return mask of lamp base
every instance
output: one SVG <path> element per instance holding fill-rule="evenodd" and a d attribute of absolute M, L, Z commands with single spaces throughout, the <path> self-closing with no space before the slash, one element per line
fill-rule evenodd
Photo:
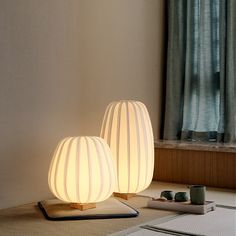
<path fill-rule="evenodd" d="M 119 197 L 123 199 L 128 200 L 133 197 L 137 195 L 134 193 L 119 193 L 115 192 L 112 194 L 116 197 Z"/>
<path fill-rule="evenodd" d="M 94 203 L 87 203 L 83 204 L 77 203 L 71 203 L 70 206 L 72 208 L 79 209 L 77 210 L 83 211 L 94 208 L 96 208 L 96 204 Z"/>
<path fill-rule="evenodd" d="M 82 211 L 76 208 L 71 208 L 70 203 L 64 202 L 58 199 L 54 199 L 46 200 L 38 202 L 38 206 L 42 212 L 46 219 L 55 221 L 70 220 L 77 220 L 102 219 L 113 218 L 117 218 L 138 217 L 138 211 L 114 198 L 110 198 L 104 201 L 96 203 L 96 208 L 90 209 L 86 211 Z"/>

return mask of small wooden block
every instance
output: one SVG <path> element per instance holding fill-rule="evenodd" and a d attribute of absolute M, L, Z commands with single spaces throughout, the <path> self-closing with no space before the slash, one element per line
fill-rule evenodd
<path fill-rule="evenodd" d="M 73 208 L 83 211 L 94 208 L 96 208 L 96 204 L 94 203 L 87 203 L 83 204 L 77 203 L 72 203 L 71 202 L 70 207 Z"/>
<path fill-rule="evenodd" d="M 116 197 L 119 197 L 123 199 L 128 200 L 133 197 L 137 195 L 134 193 L 119 193 L 115 192 L 112 194 Z"/>

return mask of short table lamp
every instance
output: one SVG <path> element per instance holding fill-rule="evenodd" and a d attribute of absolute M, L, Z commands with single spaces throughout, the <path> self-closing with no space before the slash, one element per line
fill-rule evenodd
<path fill-rule="evenodd" d="M 113 162 L 110 149 L 103 139 L 96 137 L 68 137 L 60 142 L 56 150 L 49 169 L 48 180 L 50 190 L 57 198 L 65 202 L 70 202 L 72 207 L 80 210 L 84 210 L 96 207 L 95 203 L 103 201 L 110 197 L 114 191 L 116 178 Z"/>
<path fill-rule="evenodd" d="M 125 101 L 112 102 L 107 108 L 104 117 L 100 136 L 106 140 L 111 149 L 116 166 L 117 172 L 117 183 L 114 195 L 127 199 L 139 192 L 147 188 L 152 181 L 154 165 L 154 144 L 152 128 L 148 112 L 145 105 L 138 101 L 123 100 Z"/>

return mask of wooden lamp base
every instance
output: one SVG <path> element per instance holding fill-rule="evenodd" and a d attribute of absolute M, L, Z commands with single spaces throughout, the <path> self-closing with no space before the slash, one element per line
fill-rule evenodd
<path fill-rule="evenodd" d="M 94 208 L 96 208 L 96 204 L 94 203 L 86 203 L 82 204 L 78 203 L 71 203 L 70 206 L 72 208 L 79 209 L 77 210 L 83 211 Z"/>
<path fill-rule="evenodd" d="M 119 193 L 115 192 L 112 194 L 116 197 L 119 197 L 123 199 L 128 200 L 133 197 L 137 195 L 134 193 Z"/>

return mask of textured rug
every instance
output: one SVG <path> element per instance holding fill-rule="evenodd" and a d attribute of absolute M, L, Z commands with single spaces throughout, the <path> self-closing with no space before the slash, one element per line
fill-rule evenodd
<path fill-rule="evenodd" d="M 205 215 L 183 215 L 176 218 L 167 222 L 158 224 L 152 224 L 151 226 L 155 231 L 155 228 L 160 231 L 162 230 L 171 233 L 178 232 L 182 235 L 196 235 L 219 236 L 236 236 L 236 210 L 227 208 L 217 207 L 215 211 L 210 212 Z"/>
<path fill-rule="evenodd" d="M 134 197 L 127 201 L 123 202 L 138 210 L 140 214 L 138 217 L 131 218 L 111 219 L 100 219 L 76 221 L 77 220 L 65 221 L 50 221 L 46 220 L 41 212 L 35 203 L 25 205 L 8 209 L 0 210 L 0 236 L 52 236 L 81 236 L 102 236 L 106 235 L 126 229 L 137 225 L 144 224 L 152 220 L 172 215 L 175 215 L 175 213 L 166 211 L 156 210 L 146 208 L 148 198 L 144 197 Z"/>
<path fill-rule="evenodd" d="M 217 207 L 215 211 L 210 212 L 204 215 L 184 214 L 178 216 L 168 217 L 161 219 L 154 220 L 135 228 L 131 228 L 119 233 L 113 234 L 113 236 L 121 236 L 126 235 L 133 236 L 137 235 L 138 236 L 150 236 L 154 235 L 161 236 L 171 235 L 182 236 L 236 236 L 236 209 L 227 207 Z"/>

